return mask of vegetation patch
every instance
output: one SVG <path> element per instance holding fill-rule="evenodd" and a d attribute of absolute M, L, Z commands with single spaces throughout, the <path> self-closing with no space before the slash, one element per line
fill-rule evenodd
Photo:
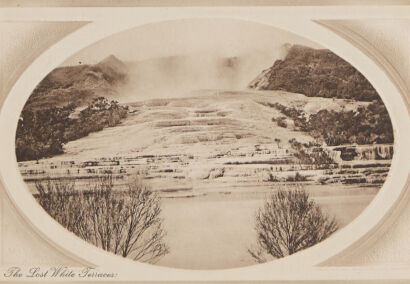
<path fill-rule="evenodd" d="M 249 87 L 264 90 L 281 90 L 289 92 L 304 94 L 310 97 L 318 97 L 348 99 L 352 99 L 360 101 L 366 101 L 381 100 L 376 91 L 366 78 L 350 64 L 338 56 L 328 49 L 315 49 L 299 45 L 294 45 L 290 47 L 287 55 L 284 60 L 276 60 L 272 67 L 264 71 L 255 80 L 250 83 Z"/>
<path fill-rule="evenodd" d="M 296 151 L 294 155 L 299 161 L 302 164 L 312 164 L 324 168 L 329 168 L 329 166 L 335 163 L 331 157 L 320 147 L 316 146 L 316 144 L 312 143 L 307 144 L 303 144 L 299 142 L 293 137 L 289 142 L 292 148 Z"/>
<path fill-rule="evenodd" d="M 301 131 L 308 132 L 314 137 L 324 142 L 329 146 L 336 146 L 346 144 L 351 144 L 355 143 L 360 145 L 365 144 L 388 144 L 393 143 L 394 139 L 393 135 L 393 131 L 389 115 L 383 103 L 379 101 L 376 101 L 366 107 L 362 106 L 355 111 L 338 111 L 323 109 L 318 112 L 308 116 L 301 110 L 291 107 L 287 107 L 278 103 L 268 103 L 267 105 L 277 109 L 283 114 L 293 120 L 296 128 Z M 354 153 L 345 153 L 347 159 L 354 159 Z M 278 124 L 285 119 L 274 119 Z"/>
<path fill-rule="evenodd" d="M 86 136 L 90 133 L 99 131 L 107 127 L 111 127 L 119 124 L 127 115 L 127 106 L 121 106 L 115 101 L 110 102 L 103 97 L 97 97 L 88 106 L 79 113 L 78 118 L 71 117 L 75 109 L 73 104 L 63 107 L 52 107 L 41 110 L 32 110 L 25 108 L 21 113 L 17 128 L 16 137 L 16 151 L 17 161 L 36 160 L 41 158 L 50 157 L 64 153 L 63 144 Z"/>

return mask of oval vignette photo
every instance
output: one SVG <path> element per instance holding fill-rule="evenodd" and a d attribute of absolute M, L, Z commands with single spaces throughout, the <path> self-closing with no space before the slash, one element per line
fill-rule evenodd
<path fill-rule="evenodd" d="M 325 240 L 350 223 L 369 205 L 386 180 L 394 153 L 392 124 L 382 99 L 366 78 L 350 64 L 326 48 L 310 40 L 271 26 L 236 20 L 210 19 L 190 19 L 149 24 L 124 31 L 105 38 L 71 56 L 39 82 L 22 109 L 16 130 L 15 149 L 19 171 L 32 195 L 47 213 L 71 233 L 104 250 L 137 261 L 175 268 L 192 269 L 226 269 L 273 261 L 309 248 Z"/>

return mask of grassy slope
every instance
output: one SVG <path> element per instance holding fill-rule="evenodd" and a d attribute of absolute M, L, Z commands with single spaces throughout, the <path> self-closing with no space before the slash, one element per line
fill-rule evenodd
<path fill-rule="evenodd" d="M 95 65 L 83 65 L 60 67 L 53 70 L 38 84 L 29 98 L 24 108 L 32 110 L 39 110 L 55 106 L 59 107 L 67 105 L 71 103 L 77 106 L 82 106 L 92 101 L 93 98 L 101 96 L 111 97 L 116 95 L 116 86 L 127 81 L 127 71 L 125 65 L 115 57 L 111 56 Z"/>

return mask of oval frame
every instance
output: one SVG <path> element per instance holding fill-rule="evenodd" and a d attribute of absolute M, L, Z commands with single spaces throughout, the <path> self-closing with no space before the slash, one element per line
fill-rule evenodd
<path fill-rule="evenodd" d="M 409 144 L 410 125 L 398 122 L 408 120 L 408 113 L 402 98 L 396 87 L 377 64 L 350 43 L 319 24 L 307 19 L 293 20 L 273 19 L 267 15 L 251 15 L 233 16 L 229 13 L 217 17 L 198 14 L 195 18 L 215 18 L 244 20 L 272 26 L 297 34 L 317 42 L 330 49 L 358 69 L 372 84 L 378 92 L 381 96 L 389 112 L 395 133 L 395 153 L 387 180 L 378 194 L 360 215 L 345 227 L 318 245 L 285 258 L 262 264 L 245 267 L 222 270 L 209 270 L 203 271 L 185 270 L 182 277 L 179 269 L 155 266 L 136 262 L 111 254 L 89 244 L 67 231 L 46 213 L 30 194 L 19 173 L 14 152 L 15 123 L 9 122 L 17 122 L 21 109 L 34 88 L 51 70 L 59 65 L 67 58 L 67 47 L 71 55 L 97 41 L 115 33 L 137 26 L 167 20 L 180 20 L 192 17 L 182 12 L 151 14 L 147 17 L 142 10 L 139 16 L 112 22 L 95 21 L 74 32 L 50 48 L 35 60 L 18 80 L 5 100 L 0 113 L 0 127 L 5 135 L 0 140 L 0 147 L 4 152 L 3 161 L 0 165 L 0 173 L 5 190 L 16 208 L 24 218 L 43 238 L 65 254 L 73 256 L 80 264 L 114 268 L 125 274 L 136 273 L 143 280 L 163 280 L 222 279 L 227 280 L 234 274 L 235 278 L 250 279 L 249 275 L 260 275 L 262 280 L 274 270 L 280 272 L 296 265 L 315 266 L 342 252 L 359 241 L 369 232 L 376 229 L 383 219 L 399 201 L 403 197 L 408 173 L 408 169 L 399 166 L 407 163 L 406 157 L 410 157 L 410 150 L 404 147 Z M 7 167 L 14 163 L 16 167 Z"/>

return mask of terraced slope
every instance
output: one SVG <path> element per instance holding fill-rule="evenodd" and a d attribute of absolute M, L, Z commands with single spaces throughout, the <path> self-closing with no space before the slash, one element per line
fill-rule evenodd
<path fill-rule="evenodd" d="M 205 190 L 234 190 L 239 187 L 250 189 L 280 182 L 299 182 L 322 183 L 330 182 L 363 183 L 384 180 L 389 167 L 389 160 L 379 161 L 378 166 L 372 166 L 367 175 L 372 177 L 366 179 L 364 171 L 369 169 L 365 164 L 375 164 L 372 159 L 348 161 L 338 160 L 322 165 L 304 161 L 289 141 L 294 139 L 303 144 L 314 144 L 315 140 L 306 133 L 278 126 L 271 118 L 282 114 L 266 104 L 278 102 L 284 105 L 301 108 L 308 112 L 316 112 L 315 104 L 325 105 L 327 109 L 357 108 L 360 103 L 322 98 L 310 98 L 303 95 L 284 92 L 271 92 L 253 91 L 249 92 L 211 91 L 201 91 L 191 97 L 174 99 L 160 99 L 134 103 L 130 105 L 130 113 L 125 121 L 116 127 L 108 128 L 67 144 L 63 155 L 48 159 L 41 160 L 39 164 L 32 162 L 21 163 L 21 168 L 24 178 L 32 181 L 52 174 L 56 177 L 75 174 L 77 178 L 85 179 L 94 177 L 104 172 L 113 174 L 118 177 L 137 174 L 143 175 L 151 184 L 154 189 L 174 193 L 179 191 L 191 194 Z M 328 149 L 326 153 L 336 158 L 338 150 Z M 378 176 L 372 176 L 374 169 L 379 169 Z M 358 163 L 363 166 L 353 170 Z"/>

